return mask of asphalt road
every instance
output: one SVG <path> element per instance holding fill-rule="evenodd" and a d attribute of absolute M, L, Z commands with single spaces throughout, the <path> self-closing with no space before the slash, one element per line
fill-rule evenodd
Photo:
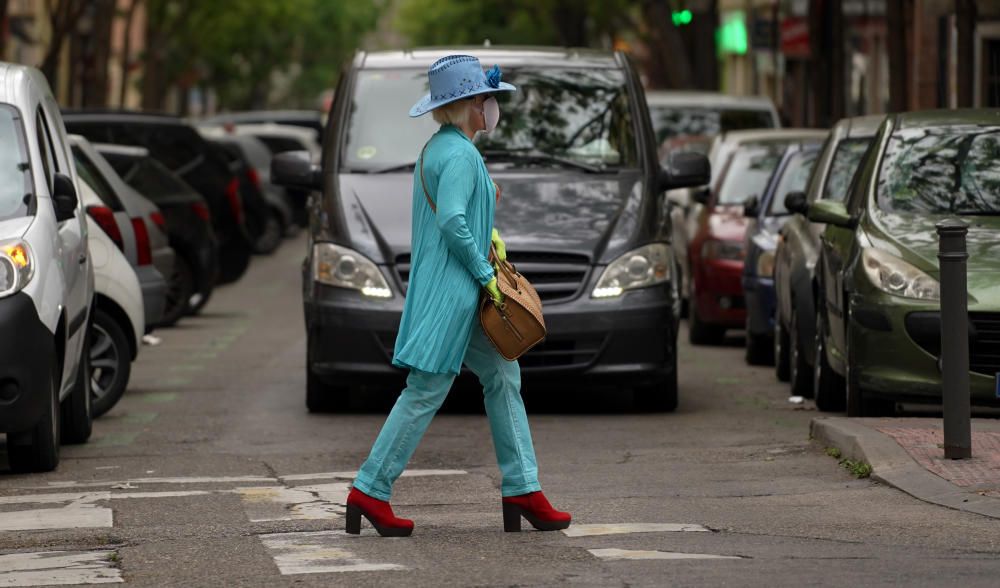
<path fill-rule="evenodd" d="M 719 348 L 681 347 L 681 408 L 674 414 L 631 413 L 627 391 L 529 390 L 526 396 L 544 489 L 555 505 L 574 513 L 572 532 L 503 534 L 498 474 L 481 401 L 475 389 L 456 390 L 447 410 L 436 418 L 394 495 L 395 511 L 417 522 L 412 538 L 381 539 L 366 525 L 360 538 L 343 535 L 343 503 L 353 471 L 360 465 L 384 418 L 387 395 L 372 399 L 348 414 L 309 416 L 304 407 L 304 342 L 299 275 L 306 240 L 300 236 L 268 258 L 257 258 L 243 281 L 218 291 L 202 316 L 160 333 L 162 345 L 142 348 L 129 390 L 120 405 L 97 423 L 90 444 L 65 448 L 58 472 L 27 477 L 0 473 L 0 585 L 37 585 L 58 580 L 120 581 L 137 586 L 374 586 L 396 584 L 415 586 L 664 586 L 938 585 L 995 586 L 1000 575 L 1000 529 L 994 520 L 926 504 L 865 479 L 858 480 L 807 438 L 811 407 L 792 405 L 769 369 L 746 367 L 738 338 Z"/>

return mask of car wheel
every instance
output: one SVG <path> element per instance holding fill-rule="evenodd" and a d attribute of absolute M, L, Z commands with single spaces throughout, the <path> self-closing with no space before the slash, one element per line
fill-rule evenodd
<path fill-rule="evenodd" d="M 800 336 L 798 321 L 798 311 L 792 306 L 791 325 L 788 333 L 789 341 L 789 378 L 792 394 L 812 399 L 814 395 L 813 382 L 813 367 L 806 362 L 806 356 L 802 349 L 803 342 Z"/>
<path fill-rule="evenodd" d="M 635 409 L 646 412 L 673 412 L 677 409 L 679 393 L 676 344 L 675 343 L 672 361 L 672 373 L 659 379 L 651 385 L 638 386 L 633 389 L 633 404 Z"/>
<path fill-rule="evenodd" d="M 48 396 L 49 403 L 40 420 L 28 431 L 17 433 L 8 433 L 7 438 L 8 459 L 11 470 L 17 473 L 42 472 L 54 470 L 59 463 L 60 433 L 60 414 L 58 397 L 61 378 L 57 363 L 53 360 L 50 371 Z"/>
<path fill-rule="evenodd" d="M 854 346 L 851 342 L 854 328 L 848 315 L 848 331 L 846 339 L 847 350 L 846 373 L 845 379 L 846 383 L 846 411 L 848 417 L 868 417 L 891 416 L 895 410 L 895 403 L 887 400 L 872 398 L 864 392 L 860 385 L 857 367 L 857 360 L 855 356 Z"/>
<path fill-rule="evenodd" d="M 764 334 L 755 334 L 751 332 L 748 317 L 746 322 L 745 351 L 745 360 L 748 365 L 769 365 L 773 363 L 774 359 L 774 343 L 768 335 Z"/>
<path fill-rule="evenodd" d="M 271 254 L 278 248 L 281 243 L 284 233 L 284 229 L 277 213 L 269 209 L 263 219 L 259 219 L 253 224 L 260 224 L 259 230 L 253 230 L 250 234 L 259 235 L 254 242 L 254 252 L 260 254 Z"/>
<path fill-rule="evenodd" d="M 61 435 L 62 441 L 71 444 L 85 443 L 91 437 L 93 420 L 92 393 L 90 374 L 90 365 L 88 349 L 93 335 L 93 324 L 84 343 L 73 388 L 70 394 L 61 404 Z"/>
<path fill-rule="evenodd" d="M 345 386 L 332 386 L 323 381 L 321 377 L 315 374 L 307 365 L 307 378 L 306 405 L 309 413 L 322 413 L 339 411 L 348 407 L 350 402 L 350 389 Z"/>
<path fill-rule="evenodd" d="M 817 313 L 816 337 L 815 342 L 816 347 L 815 364 L 813 371 L 813 385 L 816 405 L 819 410 L 826 412 L 836 412 L 844 410 L 845 398 L 845 387 L 841 377 L 833 371 L 828 362 L 826 354 L 825 329 L 821 315 Z"/>
<path fill-rule="evenodd" d="M 790 349 L 789 351 L 790 338 L 788 332 L 781 323 L 780 319 L 775 317 L 775 332 L 773 338 L 773 350 L 776 378 L 780 381 L 785 382 L 789 381 L 790 373 Z"/>
<path fill-rule="evenodd" d="M 159 326 L 172 326 L 189 312 L 189 302 L 194 292 L 194 274 L 188 261 L 184 256 L 178 255 L 175 259 L 174 269 L 169 281 L 166 296 L 166 305 L 163 316 L 159 322 Z"/>
<path fill-rule="evenodd" d="M 98 309 L 91 334 L 92 340 L 89 350 L 91 388 L 93 396 L 93 411 L 95 418 L 103 415 L 116 405 L 125 392 L 130 376 L 131 361 L 128 340 L 122 326 L 110 315 Z"/>
<path fill-rule="evenodd" d="M 689 325 L 689 343 L 696 345 L 717 345 L 722 343 L 725 333 L 725 329 L 718 326 L 704 323 L 699 317 L 697 305 L 692 297 L 690 302 Z"/>

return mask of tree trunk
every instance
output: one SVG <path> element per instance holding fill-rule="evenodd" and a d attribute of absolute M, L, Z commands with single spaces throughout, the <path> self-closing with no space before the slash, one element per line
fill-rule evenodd
<path fill-rule="evenodd" d="M 85 64 L 81 71 L 86 73 L 81 78 L 81 90 L 80 103 L 85 107 L 104 107 L 108 105 L 109 63 L 111 56 L 111 33 L 116 10 L 116 0 L 94 0 L 91 5 L 92 23 L 91 29 L 85 41 L 85 52 L 83 56 Z"/>
<path fill-rule="evenodd" d="M 121 75 L 118 101 L 118 105 L 121 109 L 126 107 L 127 94 L 131 62 L 131 38 L 135 12 L 141 0 L 130 0 L 125 16 L 123 44 L 120 67 L 121 69 Z"/>
<path fill-rule="evenodd" d="M 955 0 L 957 39 L 957 107 L 974 107 L 974 77 L 978 72 L 974 72 L 974 39 L 977 14 L 976 0 Z"/>
<path fill-rule="evenodd" d="M 695 87 L 691 62 L 687 48 L 679 31 L 672 25 L 671 8 L 666 0 L 648 0 L 643 3 L 642 9 L 646 30 L 649 55 L 646 74 L 651 88 L 688 89 Z"/>
<path fill-rule="evenodd" d="M 890 112 L 901 112 L 908 109 L 908 81 L 909 77 L 908 66 L 909 59 L 906 48 L 906 29 L 905 22 L 906 0 L 887 0 L 886 9 L 886 20 L 887 30 L 891 32 L 888 36 L 889 87 L 889 98 Z"/>
<path fill-rule="evenodd" d="M 50 1 L 48 5 L 52 37 L 47 51 L 40 68 L 47 78 L 54 89 L 58 88 L 58 81 L 57 77 L 59 64 L 65 40 L 70 36 L 87 5 L 86 0 L 56 0 L 55 4 Z"/>
<path fill-rule="evenodd" d="M 0 61 L 5 60 L 6 43 L 9 32 L 8 31 L 8 0 L 0 0 Z"/>

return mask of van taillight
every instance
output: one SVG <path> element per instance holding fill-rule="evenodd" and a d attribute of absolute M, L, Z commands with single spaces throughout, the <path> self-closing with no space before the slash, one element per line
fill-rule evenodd
<path fill-rule="evenodd" d="M 138 265 L 148 265 L 152 263 L 151 246 L 147 228 L 145 222 L 141 217 L 131 219 L 132 225 L 136 240 L 137 249 Z"/>
<path fill-rule="evenodd" d="M 239 178 L 233 177 L 227 185 L 226 190 L 226 196 L 230 206 L 233 215 L 238 224 L 243 222 L 243 215 L 242 206 L 239 193 Z"/>
<path fill-rule="evenodd" d="M 210 221 L 211 214 L 208 208 L 205 203 L 200 202 L 196 202 L 191 205 L 192 209 L 196 215 L 201 219 L 207 222 Z"/>
<path fill-rule="evenodd" d="M 166 221 L 162 213 L 157 211 L 150 214 L 149 217 L 151 221 L 155 224 L 165 233 L 167 232 Z"/>
<path fill-rule="evenodd" d="M 255 168 L 251 167 L 248 167 L 247 172 L 247 176 L 253 185 L 259 189 L 261 186 L 260 177 Z"/>
<path fill-rule="evenodd" d="M 114 213 L 109 207 L 93 205 L 86 208 L 88 214 L 112 240 L 121 251 L 124 251 L 124 247 L 123 238 L 114 216 Z"/>

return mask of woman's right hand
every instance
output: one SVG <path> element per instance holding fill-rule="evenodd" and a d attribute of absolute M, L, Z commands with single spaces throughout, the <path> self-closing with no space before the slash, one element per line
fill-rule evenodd
<path fill-rule="evenodd" d="M 500 290 L 499 290 L 496 277 L 493 277 L 485 286 L 485 288 L 493 300 L 494 304 L 498 306 L 503 303 L 504 297 Z"/>

